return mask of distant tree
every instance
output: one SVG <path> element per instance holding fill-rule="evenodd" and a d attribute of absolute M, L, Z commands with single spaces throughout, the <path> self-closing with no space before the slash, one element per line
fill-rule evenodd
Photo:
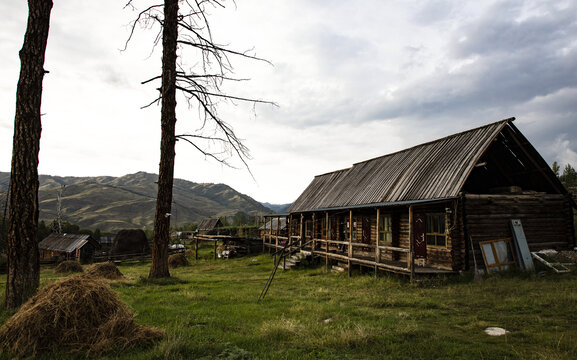
<path fill-rule="evenodd" d="M 247 218 L 244 212 L 238 212 L 235 216 L 234 220 L 233 221 L 233 226 L 237 226 L 246 225 L 247 223 Z"/>
<path fill-rule="evenodd" d="M 16 308 L 36 292 L 39 285 L 39 254 L 37 238 L 38 224 L 38 189 L 39 185 L 38 174 L 38 162 L 41 128 L 41 114 L 42 84 L 45 71 L 43 67 L 49 29 L 52 0 L 28 0 L 28 21 L 22 49 L 20 51 L 21 70 L 17 87 L 11 172 L 9 191 L 9 220 L 8 224 L 7 279 L 5 297 L 5 308 Z"/>
<path fill-rule="evenodd" d="M 577 186 L 577 171 L 569 164 L 568 164 L 564 167 L 563 174 L 559 177 L 561 181 L 567 189 L 572 188 Z"/>
<path fill-rule="evenodd" d="M 39 222 L 38 227 L 38 232 L 37 237 L 38 241 L 41 241 L 52 233 L 52 229 L 51 229 L 47 226 L 43 220 Z"/>
<path fill-rule="evenodd" d="M 218 218 L 220 219 L 220 220 L 223 225 L 223 227 L 227 227 L 230 226 L 230 221 L 229 223 L 228 217 L 224 216 L 222 216 Z"/>
<path fill-rule="evenodd" d="M 552 166 L 552 170 L 557 177 L 561 176 L 560 175 L 560 167 L 556 160 L 555 162 L 553 162 Z"/>
<path fill-rule="evenodd" d="M 162 36 L 162 73 L 142 83 L 160 80 L 159 95 L 150 105 L 161 102 L 161 138 L 157 201 L 156 205 L 152 254 L 152 261 L 149 278 L 169 277 L 168 262 L 168 251 L 176 140 L 184 140 L 207 157 L 229 166 L 227 155 L 237 156 L 247 166 L 248 150 L 229 125 L 218 115 L 217 104 L 223 100 L 232 100 L 269 103 L 268 102 L 229 95 L 220 90 L 224 81 L 240 81 L 229 76 L 233 69 L 228 56 L 238 56 L 252 59 L 263 60 L 243 52 L 234 51 L 215 43 L 207 17 L 206 8 L 210 6 L 215 7 L 224 7 L 222 0 L 184 1 L 180 10 L 178 0 L 164 0 L 163 4 L 152 5 L 139 14 L 131 29 L 133 33 L 137 24 L 144 24 L 149 27 L 155 24 L 160 24 Z M 197 128 L 201 129 L 200 133 L 179 135 L 175 134 L 176 116 L 176 96 L 177 90 L 185 96 L 189 106 L 197 108 L 201 115 Z M 198 69 L 187 69 L 178 54 L 179 45 L 182 55 L 184 50 L 195 51 L 197 57 L 193 62 L 198 64 Z M 210 150 L 215 143 L 224 146 L 222 151 Z M 132 1 L 128 0 L 128 5 L 132 7 Z"/>

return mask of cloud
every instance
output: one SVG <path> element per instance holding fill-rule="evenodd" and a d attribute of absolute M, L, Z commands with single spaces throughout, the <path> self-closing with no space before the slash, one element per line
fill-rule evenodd
<path fill-rule="evenodd" d="M 211 9 L 210 19 L 216 40 L 237 50 L 253 49 L 254 53 L 272 61 L 275 66 L 233 59 L 237 77 L 252 79 L 223 86 L 231 94 L 277 102 L 281 107 L 231 103 L 218 111 L 250 148 L 254 159 L 249 163 L 257 179 L 256 185 L 248 173 L 221 168 L 185 146 L 177 147 L 177 175 L 193 181 L 224 182 L 262 201 L 284 202 L 294 200 L 316 174 L 351 166 L 357 162 L 512 116 L 517 117 L 516 124 L 548 161 L 577 163 L 577 22 L 575 16 L 577 5 L 574 1 L 550 2 L 533 0 L 479 1 L 436 0 L 426 1 L 324 1 L 282 0 L 271 2 L 246 0 L 224 9 Z M 127 26 L 136 14 L 114 0 L 83 2 L 63 0 L 53 8 L 46 66 L 52 72 L 45 78 L 43 106 L 42 171 L 56 175 L 121 175 L 128 171 L 155 171 L 158 163 L 158 107 L 139 109 L 155 98 L 157 84 L 143 86 L 139 83 L 159 73 L 160 50 L 152 51 L 155 32 L 139 28 L 127 51 L 120 53 L 128 34 Z M 8 169 L 20 48 L 26 23 L 26 2 L 10 0 L 0 2 L 0 12 L 11 15 L 0 23 L 0 50 L 4 55 L 0 75 L 0 152 L 4 169 Z M 179 100 L 178 131 L 189 132 L 196 129 L 198 114 Z"/>

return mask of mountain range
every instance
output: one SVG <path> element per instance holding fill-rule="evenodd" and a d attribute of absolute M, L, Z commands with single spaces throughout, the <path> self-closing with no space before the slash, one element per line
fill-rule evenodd
<path fill-rule="evenodd" d="M 81 228 L 98 229 L 102 231 L 111 232 L 129 228 L 152 229 L 154 220 L 158 175 L 142 172 L 118 177 L 103 176 L 99 177 L 67 177 L 40 175 L 39 180 L 40 185 L 39 190 L 40 220 L 50 223 L 57 217 L 58 193 L 62 190 L 61 203 L 62 220 L 79 225 Z M 204 219 L 225 216 L 232 217 L 241 212 L 247 215 L 260 215 L 272 212 L 270 208 L 224 184 L 201 184 L 179 179 L 174 179 L 173 191 L 172 226 L 197 223 Z M 10 174 L 5 172 L 0 172 L 0 197 L 4 202 L 8 187 Z"/>

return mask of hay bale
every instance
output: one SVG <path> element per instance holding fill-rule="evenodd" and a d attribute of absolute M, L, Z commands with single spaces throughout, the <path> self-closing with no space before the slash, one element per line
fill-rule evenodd
<path fill-rule="evenodd" d="M 170 255 L 168 259 L 169 267 L 174 268 L 180 267 L 183 266 L 189 266 L 190 264 L 186 257 L 184 253 L 176 253 L 178 254 L 174 254 Z"/>
<path fill-rule="evenodd" d="M 161 330 L 137 325 L 134 321 L 134 315 L 113 290 L 102 281 L 81 276 L 72 276 L 49 285 L 28 301 L 0 329 L 0 349 L 8 352 L 13 356 L 35 356 L 38 352 L 83 353 L 87 356 L 114 350 L 121 350 L 132 347 L 148 346 L 161 339 L 165 335 Z"/>
<path fill-rule="evenodd" d="M 98 278 L 102 278 L 106 279 L 113 280 L 119 279 L 123 277 L 123 275 L 119 270 L 114 263 L 108 262 L 103 263 L 99 263 L 91 265 L 86 271 L 85 274 L 87 277 Z"/>
<path fill-rule="evenodd" d="M 78 261 L 72 260 L 68 260 L 62 262 L 58 264 L 54 271 L 56 272 L 54 273 L 80 273 L 84 271 L 81 265 Z"/>
<path fill-rule="evenodd" d="M 131 254 L 133 255 L 142 254 L 146 254 L 150 253 L 150 246 L 147 239 L 144 231 L 139 229 L 129 229 L 125 230 L 120 230 L 115 237 L 110 253 L 113 255 Z"/>

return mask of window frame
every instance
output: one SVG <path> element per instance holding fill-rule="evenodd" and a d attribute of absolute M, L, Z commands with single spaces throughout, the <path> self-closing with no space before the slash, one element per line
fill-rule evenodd
<path fill-rule="evenodd" d="M 427 247 L 447 248 L 447 237 L 446 214 L 439 212 L 437 213 L 426 213 L 425 239 Z M 433 243 L 430 242 L 431 237 L 433 239 Z M 439 239 L 442 239 L 442 243 L 439 242 Z"/>
<path fill-rule="evenodd" d="M 392 214 L 380 214 L 379 219 L 378 230 L 378 234 L 379 244 L 392 244 L 393 238 L 393 231 Z M 391 238 L 387 241 L 387 235 Z"/>

